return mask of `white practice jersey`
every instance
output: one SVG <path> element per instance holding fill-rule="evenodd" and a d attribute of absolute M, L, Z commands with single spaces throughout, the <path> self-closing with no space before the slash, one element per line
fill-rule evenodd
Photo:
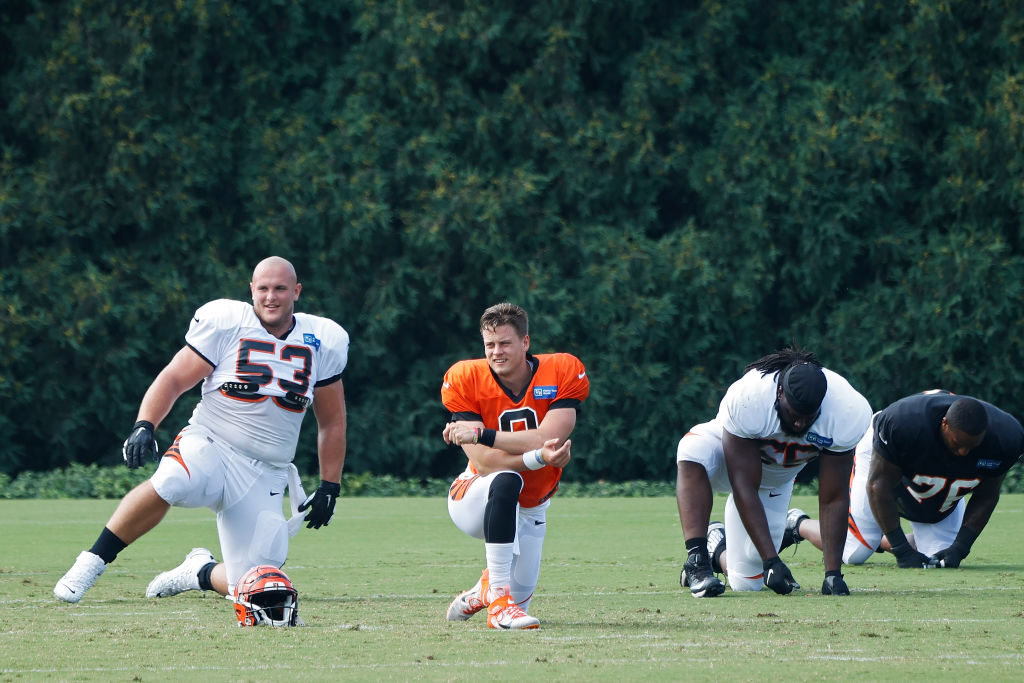
<path fill-rule="evenodd" d="M 188 423 L 205 427 L 246 456 L 270 463 L 285 464 L 293 461 L 302 420 L 313 399 L 315 388 L 337 382 L 347 363 L 349 336 L 341 326 L 327 318 L 296 312 L 294 326 L 284 339 L 275 338 L 262 326 L 251 304 L 240 301 L 222 299 L 207 303 L 196 311 L 185 339 L 185 343 L 215 367 L 202 384 L 202 397 Z"/>
<path fill-rule="evenodd" d="M 872 414 L 868 401 L 851 386 L 845 378 L 827 369 L 823 369 L 827 383 L 827 390 L 818 416 L 806 433 L 799 436 L 783 433 L 775 405 L 779 372 L 763 376 L 759 370 L 750 370 L 730 386 L 720 405 L 719 413 L 712 423 L 738 437 L 757 440 L 761 443 L 762 487 L 779 486 L 795 477 L 800 470 L 823 451 L 843 452 L 852 450 L 869 427 Z"/>

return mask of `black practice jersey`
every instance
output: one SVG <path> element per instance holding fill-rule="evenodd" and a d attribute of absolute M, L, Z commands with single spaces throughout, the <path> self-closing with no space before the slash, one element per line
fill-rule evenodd
<path fill-rule="evenodd" d="M 988 428 L 981 444 L 964 457 L 957 456 L 946 448 L 941 436 L 941 421 L 950 405 L 963 396 L 942 392 L 929 392 L 901 398 L 874 416 L 873 450 L 876 454 L 899 466 L 904 474 L 895 493 L 900 516 L 911 521 L 934 523 L 949 515 L 958 501 L 967 495 L 984 479 L 1003 475 L 1024 454 L 1024 430 L 1016 418 L 989 403 L 982 401 L 988 415 Z"/>

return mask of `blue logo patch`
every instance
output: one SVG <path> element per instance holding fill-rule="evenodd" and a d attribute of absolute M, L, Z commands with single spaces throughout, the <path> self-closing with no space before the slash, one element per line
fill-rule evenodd
<path fill-rule="evenodd" d="M 316 349 L 319 350 L 321 344 L 320 340 L 310 333 L 303 333 L 303 342 L 308 345 L 312 346 Z"/>
<path fill-rule="evenodd" d="M 556 398 L 557 392 L 557 386 L 536 386 L 533 391 L 534 399 L 552 399 Z"/>
<path fill-rule="evenodd" d="M 809 442 L 817 445 L 823 448 L 827 448 L 833 445 L 833 438 L 822 436 L 814 432 L 808 431 L 805 438 Z"/>
<path fill-rule="evenodd" d="M 977 469 L 983 469 L 994 470 L 1000 468 L 1001 462 L 997 460 L 985 459 L 978 459 L 977 464 Z"/>

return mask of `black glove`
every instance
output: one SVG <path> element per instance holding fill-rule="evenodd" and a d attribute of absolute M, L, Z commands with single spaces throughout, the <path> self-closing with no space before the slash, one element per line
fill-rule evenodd
<path fill-rule="evenodd" d="M 795 589 L 799 589 L 800 585 L 795 580 L 791 572 L 778 556 L 763 562 L 763 584 L 778 594 L 783 595 L 789 594 Z"/>
<path fill-rule="evenodd" d="M 831 571 L 826 571 L 825 578 L 821 590 L 822 595 L 846 596 L 850 595 L 850 591 L 839 570 L 833 570 Z"/>
<path fill-rule="evenodd" d="M 958 568 L 961 562 L 967 554 L 963 552 L 954 544 L 947 548 L 936 553 L 928 558 L 928 562 L 932 567 L 943 568 Z"/>
<path fill-rule="evenodd" d="M 299 513 L 309 508 L 310 512 L 305 516 L 306 528 L 316 529 L 328 525 L 333 515 L 337 497 L 340 493 L 340 483 L 321 481 L 318 489 L 305 500 L 298 508 Z"/>
<path fill-rule="evenodd" d="M 150 421 L 140 420 L 133 427 L 130 435 L 123 445 L 122 453 L 128 469 L 136 469 L 142 465 L 147 454 L 151 456 L 154 462 L 159 461 L 158 446 L 154 436 L 154 426 Z"/>
<path fill-rule="evenodd" d="M 893 544 L 891 550 L 897 559 L 897 566 L 900 568 L 927 568 L 929 565 L 929 557 L 910 546 L 909 542 Z"/>
<path fill-rule="evenodd" d="M 927 568 L 930 566 L 928 557 L 911 546 L 905 534 L 901 528 L 898 526 L 884 533 L 889 542 L 891 547 L 891 551 L 897 558 L 897 566 L 900 568 Z"/>
<path fill-rule="evenodd" d="M 930 566 L 944 568 L 957 568 L 963 559 L 967 557 L 974 542 L 981 533 L 966 526 L 961 526 L 957 536 L 949 547 L 936 553 L 929 558 Z"/>

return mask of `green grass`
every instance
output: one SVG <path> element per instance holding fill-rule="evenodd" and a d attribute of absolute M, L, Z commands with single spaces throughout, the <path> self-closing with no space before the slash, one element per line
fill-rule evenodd
<path fill-rule="evenodd" d="M 820 596 L 821 554 L 806 543 L 782 554 L 805 589 L 791 596 L 732 593 L 710 600 L 694 600 L 678 586 L 682 541 L 672 498 L 556 499 L 551 509 L 541 582 L 531 612 L 543 621 L 540 631 L 494 632 L 480 615 L 465 623 L 447 623 L 442 616 L 452 594 L 473 584 L 483 565 L 483 545 L 464 536 L 450 523 L 442 498 L 363 498 L 342 500 L 333 524 L 319 531 L 304 530 L 293 542 L 287 571 L 299 590 L 304 629 L 238 629 L 229 602 L 209 594 L 189 593 L 161 601 L 143 598 L 146 583 L 159 571 L 177 565 L 192 546 L 206 545 L 219 554 L 212 512 L 174 509 L 159 527 L 121 554 L 79 605 L 61 605 L 52 596 L 52 586 L 82 548 L 90 546 L 115 505 L 114 500 L 0 501 L 4 552 L 0 564 L 0 680 L 465 680 L 893 680 L 1020 680 L 1024 634 L 1024 570 L 1020 540 L 1024 531 L 1024 495 L 1007 495 L 961 570 L 897 570 L 889 555 L 844 571 L 854 594 L 845 599 Z M 814 499 L 795 498 L 802 508 L 816 510 Z"/>

